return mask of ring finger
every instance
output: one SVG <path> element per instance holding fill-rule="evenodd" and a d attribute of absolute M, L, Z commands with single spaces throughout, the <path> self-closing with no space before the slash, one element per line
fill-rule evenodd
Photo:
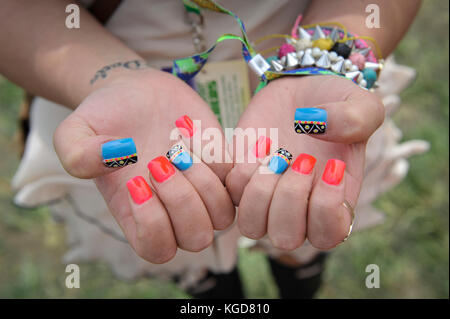
<path fill-rule="evenodd" d="M 268 165 L 261 165 L 252 176 L 244 190 L 238 211 L 238 223 L 240 231 L 245 236 L 254 239 L 258 239 L 265 235 L 267 231 L 267 221 L 268 213 L 273 194 L 279 179 L 281 175 L 288 167 L 293 156 L 284 149 L 278 149 L 271 158 Z"/>

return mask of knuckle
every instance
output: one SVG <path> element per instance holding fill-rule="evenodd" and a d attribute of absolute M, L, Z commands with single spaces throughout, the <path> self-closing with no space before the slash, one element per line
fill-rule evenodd
<path fill-rule="evenodd" d="M 238 218 L 238 227 L 242 235 L 248 238 L 255 240 L 262 238 L 266 233 L 266 228 L 261 226 L 257 223 L 252 222 L 252 218 L 251 214 L 242 214 L 240 211 Z"/>
<path fill-rule="evenodd" d="M 73 176 L 78 178 L 85 179 L 92 177 L 87 169 L 85 160 L 86 156 L 86 153 L 82 147 L 76 146 L 71 150 L 70 150 L 62 160 L 62 164 L 66 171 Z"/>
<path fill-rule="evenodd" d="M 270 198 L 272 195 L 272 190 L 263 183 L 258 183 L 254 182 L 249 185 L 249 192 L 251 195 L 253 199 L 258 200 Z"/>
<path fill-rule="evenodd" d="M 284 199 L 289 200 L 294 200 L 297 202 L 300 200 L 305 201 L 305 205 L 306 203 L 306 197 L 302 195 L 308 195 L 310 190 L 310 188 L 302 183 L 279 183 L 277 186 L 277 192 L 279 192 Z"/>
<path fill-rule="evenodd" d="M 377 96 L 376 95 L 374 101 L 373 106 L 375 115 L 375 119 L 376 127 L 377 128 L 382 125 L 385 119 L 386 113 L 386 109 L 381 99 Z"/>
<path fill-rule="evenodd" d="M 312 229 L 308 227 L 308 239 L 313 247 L 322 250 L 329 250 L 334 248 L 338 245 L 343 242 L 348 233 L 349 225 L 347 225 L 346 219 L 339 208 L 331 205 L 324 204 L 320 205 L 316 205 L 314 209 L 317 210 L 312 214 L 319 213 L 318 208 L 322 213 L 321 219 L 315 222 Z"/>
<path fill-rule="evenodd" d="M 198 195 L 197 194 L 193 187 L 187 185 L 183 187 L 179 187 L 176 192 L 172 192 L 172 196 L 169 203 L 175 207 L 179 207 L 184 206 L 187 204 L 185 203 L 190 203 L 196 200 Z"/>
<path fill-rule="evenodd" d="M 357 112 L 355 112 L 352 108 L 348 107 L 345 112 L 346 112 L 345 116 L 346 120 L 346 130 L 344 130 L 343 134 L 344 134 L 346 138 L 351 138 L 351 137 L 360 135 L 361 132 L 363 132 L 366 124 L 366 120 Z"/>
<path fill-rule="evenodd" d="M 207 229 L 209 230 L 202 231 L 192 237 L 191 242 L 188 249 L 187 247 L 186 249 L 193 252 L 199 252 L 207 248 L 212 244 L 214 237 L 212 230 Z"/>
<path fill-rule="evenodd" d="M 340 242 L 332 242 L 328 240 L 316 238 L 312 237 L 314 238 L 310 238 L 309 241 L 314 248 L 325 251 L 330 250 L 336 247 L 339 243 Z"/>
<path fill-rule="evenodd" d="M 246 237 L 250 239 L 256 240 L 260 239 L 265 235 L 265 231 L 260 230 L 247 225 L 244 225 L 240 224 L 239 227 L 241 234 Z"/>
<path fill-rule="evenodd" d="M 88 164 L 86 160 L 86 151 L 83 144 L 75 143 L 67 144 L 67 135 L 76 128 L 76 118 L 70 116 L 58 125 L 53 135 L 53 142 L 55 150 L 64 169 L 71 175 L 78 178 L 86 179 L 92 177 L 88 169 Z"/>
<path fill-rule="evenodd" d="M 196 187 L 199 193 L 205 194 L 209 194 L 215 189 L 216 189 L 218 184 L 217 183 L 213 178 L 205 176 L 206 177 L 203 177 Z"/>
<path fill-rule="evenodd" d="M 274 247 L 281 250 L 288 251 L 292 251 L 298 248 L 303 243 L 299 240 L 296 240 L 290 237 L 274 236 L 270 236 L 270 239 Z"/>
<path fill-rule="evenodd" d="M 252 173 L 246 166 L 247 165 L 239 165 L 239 164 L 234 167 L 230 173 L 231 174 L 230 178 L 234 179 L 235 182 L 238 183 L 246 184 L 250 180 Z"/>
<path fill-rule="evenodd" d="M 137 242 L 136 253 L 143 259 L 149 262 L 156 264 L 162 264 L 167 262 L 174 258 L 176 254 L 176 250 L 177 250 L 175 245 L 162 245 L 155 249 L 151 249 L 146 243 L 138 239 Z"/>
<path fill-rule="evenodd" d="M 234 206 L 233 206 L 225 204 L 226 205 L 221 205 L 224 209 L 220 209 L 218 214 L 214 214 L 212 219 L 213 225 L 215 230 L 223 230 L 227 228 L 233 223 L 235 216 L 235 211 L 236 213 Z M 230 208 L 226 207 L 230 206 Z"/>
<path fill-rule="evenodd" d="M 159 249 L 156 251 L 150 254 L 147 259 L 143 258 L 145 259 L 152 263 L 157 264 L 163 264 L 168 262 L 174 258 L 176 254 L 176 247 L 172 247 L 172 248 Z"/>

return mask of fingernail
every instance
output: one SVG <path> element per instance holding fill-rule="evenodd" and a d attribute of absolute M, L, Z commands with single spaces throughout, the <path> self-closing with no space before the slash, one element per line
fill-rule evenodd
<path fill-rule="evenodd" d="M 314 167 L 316 162 L 316 158 L 308 154 L 304 153 L 298 156 L 294 162 L 291 168 L 295 171 L 305 175 L 309 175 L 312 171 Z"/>
<path fill-rule="evenodd" d="M 191 167 L 193 163 L 192 158 L 189 153 L 185 151 L 183 147 L 180 145 L 175 145 L 167 152 L 166 156 L 172 164 L 176 166 L 180 171 L 182 171 L 186 170 Z"/>
<path fill-rule="evenodd" d="M 326 110 L 319 108 L 297 108 L 295 114 L 294 128 L 296 133 L 303 134 L 321 134 L 325 133 L 327 124 L 327 114 Z"/>
<path fill-rule="evenodd" d="M 189 116 L 185 115 L 177 119 L 175 123 L 177 127 L 182 134 L 187 137 L 192 137 L 195 131 L 195 128 L 193 122 Z"/>
<path fill-rule="evenodd" d="M 102 153 L 103 163 L 108 167 L 121 167 L 136 163 L 138 159 L 137 157 L 137 153 L 135 144 L 132 138 L 125 138 L 121 139 L 115 140 L 102 144 Z"/>
<path fill-rule="evenodd" d="M 253 154 L 258 158 L 264 157 L 268 155 L 270 151 L 270 147 L 272 142 L 271 139 L 265 136 L 261 136 L 256 143 L 253 150 Z"/>
<path fill-rule="evenodd" d="M 150 187 L 143 177 L 141 176 L 136 176 L 128 181 L 126 184 L 130 194 L 134 202 L 139 205 L 145 202 L 151 198 L 152 196 L 152 192 Z"/>
<path fill-rule="evenodd" d="M 286 170 L 289 165 L 291 160 L 292 160 L 292 155 L 286 150 L 282 148 L 279 148 L 275 153 L 271 159 L 269 163 L 268 168 L 277 174 L 281 174 Z"/>
<path fill-rule="evenodd" d="M 173 166 L 166 157 L 161 156 L 154 159 L 148 163 L 148 168 L 150 172 L 153 177 L 158 183 L 162 183 L 170 177 L 175 173 L 175 170 Z"/>
<path fill-rule="evenodd" d="M 333 185 L 339 185 L 341 182 L 344 175 L 346 165 L 343 161 L 336 159 L 331 159 L 327 162 L 322 178 L 322 180 L 328 184 Z"/>

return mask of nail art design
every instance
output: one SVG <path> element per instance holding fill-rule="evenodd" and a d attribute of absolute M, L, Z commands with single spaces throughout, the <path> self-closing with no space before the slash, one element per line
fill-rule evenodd
<path fill-rule="evenodd" d="M 191 167 L 193 163 L 192 158 L 189 153 L 185 151 L 181 145 L 175 145 L 167 152 L 166 156 L 172 164 L 173 164 L 181 171 L 187 170 L 187 169 Z"/>
<path fill-rule="evenodd" d="M 175 123 L 177 127 L 182 134 L 187 137 L 192 137 L 195 132 L 195 128 L 192 120 L 189 116 L 185 115 L 177 119 Z"/>
<path fill-rule="evenodd" d="M 292 157 L 291 153 L 286 150 L 282 148 L 279 148 L 275 153 L 271 159 L 269 163 L 268 168 L 277 174 L 282 174 L 288 167 L 292 158 Z"/>
<path fill-rule="evenodd" d="M 114 168 L 117 167 L 121 167 L 136 163 L 138 159 L 137 154 L 136 147 L 134 142 L 132 138 L 125 138 L 121 139 L 115 140 L 102 144 L 102 151 L 103 163 L 108 167 Z"/>
<path fill-rule="evenodd" d="M 318 108 L 297 108 L 295 114 L 294 128 L 296 133 L 301 134 L 321 134 L 325 133 L 327 124 L 327 114 L 326 110 Z"/>
<path fill-rule="evenodd" d="M 272 141 L 271 140 L 271 139 L 265 136 L 260 136 L 253 150 L 253 154 L 257 157 L 255 158 L 261 158 L 266 156 L 269 154 Z"/>
<path fill-rule="evenodd" d="M 155 180 L 159 183 L 161 183 L 165 181 L 174 174 L 175 174 L 175 169 L 173 166 L 166 157 L 160 156 L 159 156 L 148 163 L 148 168 L 151 174 Z"/>
<path fill-rule="evenodd" d="M 298 156 L 294 162 L 291 168 L 295 171 L 305 175 L 309 175 L 312 171 L 314 167 L 316 162 L 316 158 L 308 154 L 304 153 Z"/>
<path fill-rule="evenodd" d="M 342 161 L 337 159 L 331 159 L 327 162 L 322 178 L 322 180 L 328 184 L 333 185 L 338 185 L 341 183 L 342 179 L 344 176 L 346 164 Z"/>
<path fill-rule="evenodd" d="M 139 205 L 145 202 L 151 198 L 152 196 L 152 192 L 150 187 L 143 177 L 141 176 L 136 176 L 128 181 L 126 184 L 132 199 L 135 203 Z"/>

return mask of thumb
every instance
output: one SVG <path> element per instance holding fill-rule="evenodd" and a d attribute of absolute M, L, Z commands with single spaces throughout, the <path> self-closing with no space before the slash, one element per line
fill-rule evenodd
<path fill-rule="evenodd" d="M 54 134 L 53 139 L 55 150 L 65 170 L 74 177 L 86 179 L 93 178 L 110 173 L 117 169 L 137 162 L 137 153 L 135 144 L 132 138 L 121 138 L 116 136 L 102 135 L 98 135 L 83 118 L 71 113 L 57 128 Z"/>
<path fill-rule="evenodd" d="M 366 141 L 384 121 L 385 115 L 385 109 L 380 99 L 373 93 L 366 91 L 359 90 L 349 95 L 345 101 L 333 102 L 323 104 L 310 108 L 297 108 L 295 115 L 295 131 L 298 133 L 305 133 L 315 138 L 332 142 L 349 144 Z"/>

